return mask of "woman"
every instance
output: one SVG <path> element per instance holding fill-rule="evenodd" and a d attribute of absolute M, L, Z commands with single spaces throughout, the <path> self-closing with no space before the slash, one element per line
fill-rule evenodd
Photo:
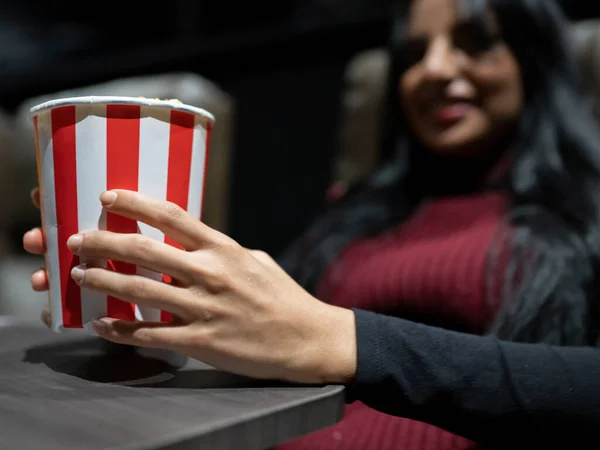
<path fill-rule="evenodd" d="M 281 261 L 288 272 L 320 299 L 339 306 L 359 308 L 471 333 L 488 333 L 507 340 L 565 345 L 594 345 L 598 339 L 597 306 L 599 213 L 600 147 L 596 129 L 576 88 L 577 82 L 563 30 L 565 24 L 552 1 L 496 1 L 416 0 L 399 4 L 391 41 L 390 110 L 386 131 L 389 163 L 316 223 Z M 427 425 L 374 413 L 362 404 L 352 404 L 342 424 L 301 440 L 285 448 L 391 448 L 420 449 L 470 448 L 473 444 Z"/>
<path fill-rule="evenodd" d="M 459 293 L 479 310 L 470 312 L 463 306 L 445 314 L 455 314 L 453 326 L 469 331 L 491 331 L 507 339 L 569 344 L 594 342 L 596 326 L 589 328 L 586 296 L 598 258 L 599 201 L 595 193 L 600 177 L 598 132 L 579 93 L 563 30 L 564 24 L 553 2 L 513 0 L 491 1 L 463 0 L 418 0 L 401 3 L 392 43 L 390 137 L 391 161 L 355 192 L 319 220 L 282 260 L 282 264 L 305 288 L 344 298 L 354 306 L 365 303 L 379 312 L 393 313 L 400 305 L 386 297 L 403 297 L 402 316 L 406 316 L 406 295 L 389 295 L 381 289 L 367 299 L 338 272 L 365 271 L 364 259 L 379 260 L 392 238 L 421 241 L 433 233 L 436 257 L 440 260 L 440 229 L 454 238 L 464 227 L 456 216 L 471 215 L 471 221 L 486 213 L 497 218 L 475 227 L 463 242 L 457 241 L 459 251 L 446 252 L 455 266 L 474 248 L 476 262 L 465 268 L 470 273 L 458 282 L 453 276 L 438 295 L 410 295 L 418 304 L 408 306 L 422 318 L 422 302 Z M 431 265 L 435 260 L 421 261 L 423 248 L 417 248 L 403 268 L 414 273 L 416 263 Z M 464 282 L 486 289 L 486 293 L 464 292 Z M 579 269 L 557 271 L 568 262 Z M 413 294 L 417 287 L 395 288 Z M 397 267 L 398 255 L 388 255 Z M 460 6 L 471 6 L 461 15 Z M 438 310 L 429 319 L 438 321 Z M 504 306 L 498 314 L 498 299 Z M 441 320 L 448 327 L 448 316 Z"/>
<path fill-rule="evenodd" d="M 108 210 L 158 227 L 186 247 L 185 252 L 133 236 L 90 231 L 70 238 L 70 250 L 90 258 L 119 259 L 171 275 L 180 282 L 175 286 L 86 266 L 73 269 L 73 278 L 82 285 L 130 301 L 169 310 L 179 319 L 171 324 L 127 323 L 106 319 L 97 322 L 97 331 L 109 340 L 136 345 L 174 348 L 221 368 L 246 375 L 305 383 L 323 382 L 348 384 L 355 398 L 383 412 L 428 422 L 469 439 L 464 439 L 426 424 L 388 416 L 355 401 L 342 424 L 292 443 L 289 447 L 439 449 L 472 447 L 476 444 L 516 443 L 512 432 L 525 432 L 524 439 L 560 439 L 576 428 L 580 436 L 599 425 L 600 396 L 596 379 L 587 380 L 584 369 L 600 370 L 597 350 L 509 344 L 500 339 L 570 346 L 594 345 L 597 339 L 596 308 L 600 206 L 594 196 L 600 181 L 600 146 L 597 132 L 576 89 L 559 13 L 548 0 L 491 1 L 415 0 L 400 9 L 392 40 L 391 125 L 394 129 L 389 160 L 376 175 L 333 207 L 290 251 L 281 263 L 298 284 L 265 254 L 250 251 L 163 203 L 124 190 L 104 193 L 101 200 Z M 40 230 L 25 235 L 25 247 L 36 254 L 44 250 Z M 479 337 L 418 325 L 392 315 L 491 337 Z M 32 280 L 35 289 L 47 289 L 46 271 L 39 271 Z M 545 422 L 551 432 L 538 433 Z M 347 308 L 370 309 L 382 315 Z M 588 390 L 575 389 L 585 382 Z"/>

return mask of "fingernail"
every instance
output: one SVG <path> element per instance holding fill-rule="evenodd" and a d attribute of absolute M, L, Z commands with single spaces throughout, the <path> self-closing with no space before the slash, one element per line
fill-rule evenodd
<path fill-rule="evenodd" d="M 83 240 L 83 236 L 78 234 L 70 237 L 67 242 L 67 245 L 70 250 L 75 253 L 79 252 L 81 248 Z"/>
<path fill-rule="evenodd" d="M 78 284 L 82 282 L 85 274 L 85 267 L 83 266 L 75 266 L 71 271 L 71 276 L 75 282 L 79 283 Z"/>
<path fill-rule="evenodd" d="M 93 322 L 93 327 L 94 329 L 98 334 L 103 335 L 108 333 L 108 324 L 102 319 Z"/>
<path fill-rule="evenodd" d="M 117 199 L 117 195 L 115 192 L 111 191 L 105 191 L 107 192 L 103 192 L 100 196 L 100 200 L 103 206 L 110 206 Z"/>

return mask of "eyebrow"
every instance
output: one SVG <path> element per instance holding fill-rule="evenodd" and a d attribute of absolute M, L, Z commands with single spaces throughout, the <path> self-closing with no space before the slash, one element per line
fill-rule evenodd
<path fill-rule="evenodd" d="M 450 34 L 454 34 L 457 30 L 473 26 L 478 26 L 481 22 L 477 18 L 473 17 L 458 20 L 455 24 L 453 24 L 449 31 Z M 419 33 L 411 35 L 410 33 L 406 33 L 404 37 L 405 41 L 426 41 L 430 38 L 425 34 Z M 494 34 L 500 33 L 496 26 L 494 26 L 486 21 L 486 29 L 490 31 L 493 35 Z"/>
<path fill-rule="evenodd" d="M 457 8 L 457 16 L 461 17 L 463 21 L 472 18 L 480 18 L 486 15 L 490 8 L 490 4 L 489 0 L 455 0 Z"/>

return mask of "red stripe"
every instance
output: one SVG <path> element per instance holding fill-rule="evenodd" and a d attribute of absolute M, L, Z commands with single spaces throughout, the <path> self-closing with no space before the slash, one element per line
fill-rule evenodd
<path fill-rule="evenodd" d="M 168 168 L 167 191 L 167 201 L 173 202 L 186 210 L 188 209 L 188 197 L 190 181 L 190 173 L 192 156 L 195 116 L 189 113 L 173 110 L 171 113 Z M 173 240 L 169 237 L 165 235 L 165 243 L 178 248 L 183 249 L 181 245 Z M 161 311 L 161 321 L 170 321 L 172 316 L 167 312 Z M 163 281 L 169 283 L 172 281 L 170 276 L 164 275 Z"/>
<path fill-rule="evenodd" d="M 207 173 L 208 166 L 209 162 L 210 146 L 212 129 L 212 122 L 207 121 L 206 126 L 206 140 L 205 153 L 204 172 L 203 177 L 202 196 L 202 202 L 204 204 L 204 198 L 206 185 Z M 204 209 L 202 204 L 200 206 L 200 221 L 203 216 L 203 211 Z"/>
<path fill-rule="evenodd" d="M 140 117 L 140 107 L 135 105 L 107 105 L 106 113 L 107 117 L 107 189 L 124 189 L 138 191 L 139 151 Z M 135 320 L 135 306 L 110 296 L 107 300 L 107 316 L 114 318 L 130 321 Z M 137 221 L 114 214 L 107 213 L 107 230 L 122 233 L 138 233 Z M 136 265 L 125 263 L 119 261 L 108 261 L 107 269 L 126 274 L 136 274 Z"/>
<path fill-rule="evenodd" d="M 79 264 L 79 258 L 71 253 L 66 244 L 69 237 L 78 232 L 77 181 L 76 158 L 76 108 L 71 106 L 52 109 L 51 114 L 54 174 L 58 240 L 58 249 L 60 280 L 60 288 L 62 303 L 63 327 L 68 328 L 83 328 L 82 319 L 81 294 L 80 289 L 70 276 L 71 269 Z"/>

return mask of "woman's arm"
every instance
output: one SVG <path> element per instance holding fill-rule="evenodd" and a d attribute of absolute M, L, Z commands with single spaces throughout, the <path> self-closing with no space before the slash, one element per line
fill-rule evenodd
<path fill-rule="evenodd" d="M 573 441 L 600 434 L 600 349 L 575 347 L 553 347 L 541 344 L 520 344 L 445 330 L 355 309 L 358 353 L 357 375 L 354 384 L 349 390 L 349 401 L 359 400 L 380 411 L 427 422 L 479 442 L 494 445 L 514 445 L 525 442 L 556 444 L 560 440 Z"/>
<path fill-rule="evenodd" d="M 151 225 L 184 246 L 184 251 L 140 235 L 90 230 L 68 238 L 67 248 L 81 258 L 118 260 L 170 275 L 180 282 L 170 284 L 144 277 L 113 272 L 100 267 L 78 266 L 70 274 L 76 284 L 143 306 L 168 311 L 179 319 L 172 322 L 125 321 L 105 316 L 94 322 L 96 333 L 110 341 L 133 346 L 172 349 L 223 370 L 262 379 L 277 379 L 306 384 L 354 384 L 351 390 L 355 397 L 382 411 L 426 421 L 486 444 L 485 448 L 497 446 L 513 449 L 528 441 L 538 445 L 546 439 L 549 449 L 565 437 L 570 440 L 564 448 L 581 448 L 572 441 L 592 437 L 594 449 L 598 447 L 596 435 L 600 433 L 600 350 L 589 348 L 563 348 L 502 342 L 490 337 L 480 337 L 442 330 L 372 313 L 326 305 L 306 292 L 263 252 L 250 251 L 171 204 L 130 191 L 116 190 L 101 194 L 102 206 L 109 212 Z M 27 240 L 42 247 L 41 234 L 37 232 Z"/>

